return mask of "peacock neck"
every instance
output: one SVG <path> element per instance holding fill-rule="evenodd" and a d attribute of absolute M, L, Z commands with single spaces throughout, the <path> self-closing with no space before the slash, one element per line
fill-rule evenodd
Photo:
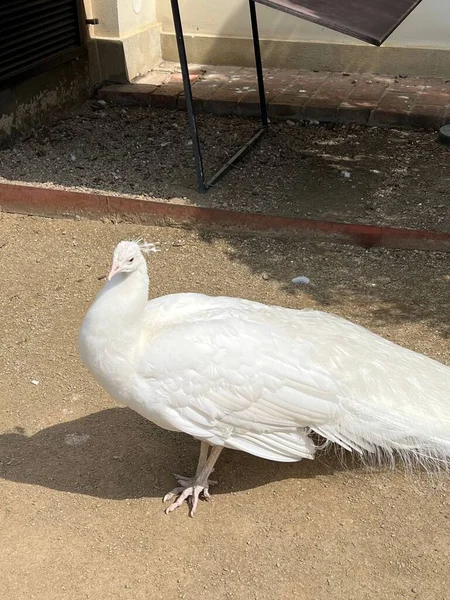
<path fill-rule="evenodd" d="M 135 358 L 142 334 L 145 310 L 148 297 L 148 278 L 145 263 L 132 272 L 116 274 L 103 288 L 89 310 L 80 329 L 79 340 L 79 349 L 82 360 L 100 384 L 119 402 L 128 402 L 135 365 Z"/>
<path fill-rule="evenodd" d="M 97 309 L 101 310 L 104 325 L 107 325 L 112 337 L 117 340 L 117 333 L 120 333 L 120 337 L 125 336 L 129 337 L 139 333 L 141 331 L 145 307 L 148 300 L 148 278 L 145 265 L 130 273 L 120 273 L 114 276 L 112 280 L 105 285 L 98 298 L 98 305 Z"/>
<path fill-rule="evenodd" d="M 114 345 L 121 353 L 130 351 L 130 347 L 138 343 L 143 323 L 145 307 L 148 299 L 148 278 L 145 263 L 132 273 L 118 273 L 102 289 L 87 314 L 82 328 L 92 341 L 96 340 L 96 344 L 104 346 Z"/>

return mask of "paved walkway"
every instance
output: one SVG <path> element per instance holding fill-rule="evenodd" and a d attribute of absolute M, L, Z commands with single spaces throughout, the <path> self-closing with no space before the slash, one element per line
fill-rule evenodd
<path fill-rule="evenodd" d="M 450 123 L 450 81 L 422 78 L 400 77 L 348 73 L 312 72 L 272 69 L 265 71 L 265 86 L 270 116 L 297 120 L 365 124 L 373 126 L 406 127 L 417 129 L 437 129 L 444 124 Z M 216 114 L 230 114 L 244 116 L 257 116 L 259 112 L 258 95 L 254 69 L 249 68 L 202 66 L 194 65 L 191 69 L 191 81 L 196 110 Z M 166 62 L 146 76 L 130 84 L 105 86 L 98 91 L 99 98 L 118 103 L 184 109 L 185 103 L 182 80 L 178 65 Z"/>

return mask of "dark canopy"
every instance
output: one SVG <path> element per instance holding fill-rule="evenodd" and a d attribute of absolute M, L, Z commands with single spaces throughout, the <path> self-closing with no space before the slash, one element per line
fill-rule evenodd
<path fill-rule="evenodd" d="M 375 45 L 379 46 L 386 40 L 397 27 L 422 0 L 256 0 L 257 2 L 294 15 Z"/>

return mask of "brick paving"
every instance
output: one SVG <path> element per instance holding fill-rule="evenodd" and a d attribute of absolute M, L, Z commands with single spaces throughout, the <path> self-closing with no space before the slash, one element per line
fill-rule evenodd
<path fill-rule="evenodd" d="M 318 72 L 273 69 L 265 69 L 264 74 L 269 116 L 273 118 L 287 118 L 295 120 L 315 120 L 323 122 L 352 123 L 374 126 L 405 127 L 420 129 L 436 129 L 450 122 L 450 81 L 434 79 L 372 75 L 368 74 Z M 190 76 L 195 107 L 198 112 L 244 116 L 259 116 L 259 106 L 255 70 L 250 68 L 203 66 L 193 66 Z M 172 63 L 164 63 L 145 77 L 128 84 L 118 84 L 106 85 L 98 91 L 99 99 L 125 105 L 147 105 L 172 109 L 185 109 L 183 85 L 179 66 Z"/>

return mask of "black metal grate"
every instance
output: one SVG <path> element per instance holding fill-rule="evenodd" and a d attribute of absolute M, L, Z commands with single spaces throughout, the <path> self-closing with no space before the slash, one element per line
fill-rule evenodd
<path fill-rule="evenodd" d="M 78 0 L 0 0 L 0 86 L 13 81 L 19 76 L 32 75 L 57 62 L 72 58 L 82 46 L 80 23 L 80 14 Z"/>

